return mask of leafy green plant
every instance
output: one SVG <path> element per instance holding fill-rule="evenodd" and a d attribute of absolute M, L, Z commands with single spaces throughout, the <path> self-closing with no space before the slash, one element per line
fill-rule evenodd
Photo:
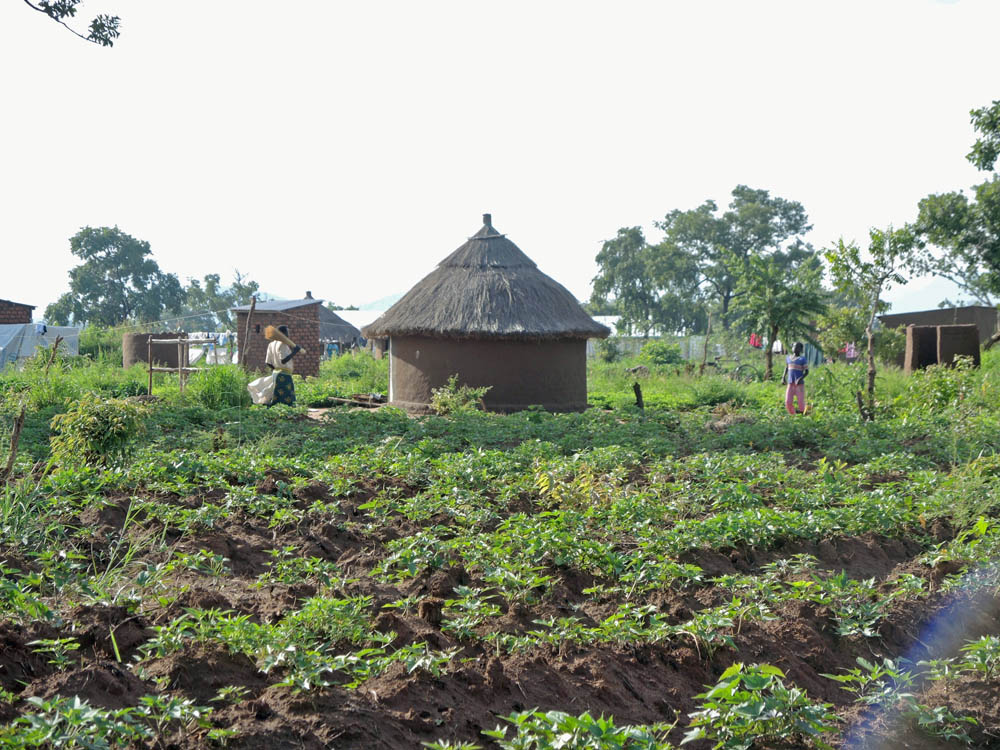
<path fill-rule="evenodd" d="M 622 357 L 622 353 L 621 348 L 615 340 L 610 338 L 606 338 L 598 341 L 596 345 L 596 355 L 600 361 L 607 363 L 613 363 L 619 361 Z"/>
<path fill-rule="evenodd" d="M 836 715 L 829 711 L 832 705 L 813 702 L 802 688 L 786 687 L 783 681 L 784 673 L 776 667 L 766 664 L 746 666 L 742 663 L 736 663 L 723 672 L 715 686 L 694 698 L 701 699 L 701 709 L 691 714 L 690 729 L 681 744 L 703 739 L 715 741 L 714 749 L 749 750 L 760 742 L 791 742 L 807 737 L 818 747 L 831 749 L 821 738 L 835 729 Z"/>
<path fill-rule="evenodd" d="M 501 718 L 513 725 L 514 736 L 508 739 L 506 729 L 499 725 L 493 730 L 484 730 L 482 734 L 495 740 L 502 750 L 669 750 L 673 746 L 666 741 L 666 735 L 674 725 L 660 724 L 645 726 L 628 726 L 616 727 L 612 717 L 592 717 L 588 712 L 575 716 L 559 711 L 543 712 L 536 710 L 515 712 Z"/>
<path fill-rule="evenodd" d="M 73 637 L 56 639 L 43 639 L 31 641 L 28 645 L 36 646 L 35 651 L 49 655 L 48 663 L 53 665 L 60 669 L 64 669 L 73 663 L 72 653 L 80 648 L 80 643 Z"/>
<path fill-rule="evenodd" d="M 962 668 L 970 669 L 980 673 L 983 679 L 988 681 L 994 679 L 1000 671 L 1000 637 L 994 636 L 984 636 L 963 646 L 960 651 L 966 656 L 961 663 Z"/>
<path fill-rule="evenodd" d="M 217 410 L 229 408 L 245 408 L 250 406 L 251 402 L 247 386 L 252 376 L 243 368 L 237 365 L 228 364 L 210 366 L 192 374 L 186 386 L 186 395 L 208 409 Z"/>
<path fill-rule="evenodd" d="M 682 364 L 684 361 L 681 355 L 680 346 L 676 343 L 670 342 L 660 339 L 651 339 L 645 343 L 640 351 L 639 358 L 642 361 L 659 367 Z"/>
<path fill-rule="evenodd" d="M 451 415 L 484 409 L 484 397 L 491 390 L 492 386 L 474 388 L 464 384 L 459 384 L 459 374 L 453 374 L 444 386 L 432 389 L 431 407 L 436 414 L 443 415 Z"/>
<path fill-rule="evenodd" d="M 122 399 L 105 399 L 93 394 L 87 394 L 71 404 L 67 412 L 54 416 L 50 424 L 55 434 L 51 439 L 52 457 L 60 465 L 82 464 L 103 466 L 125 457 L 133 447 L 136 440 L 145 430 L 144 419 L 149 415 L 149 409 L 142 404 Z"/>

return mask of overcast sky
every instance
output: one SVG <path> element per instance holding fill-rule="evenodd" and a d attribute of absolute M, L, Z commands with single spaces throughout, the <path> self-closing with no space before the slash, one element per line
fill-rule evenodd
<path fill-rule="evenodd" d="M 644 225 L 651 240 L 659 237 L 651 224 L 670 210 L 692 208 L 711 197 L 724 206 L 734 185 L 745 184 L 803 203 L 815 228 L 809 239 L 820 248 L 841 237 L 865 240 L 868 228 L 912 221 L 918 200 L 929 193 L 965 188 L 985 178 L 963 159 L 975 138 L 967 112 L 1000 97 L 996 44 L 1000 5 L 996 0 L 795 1 L 525 2 L 261 2 L 254 0 L 85 0 L 79 26 L 101 11 L 122 16 L 122 36 L 111 50 L 81 41 L 18 0 L 0 2 L 2 93 L 0 186 L 3 250 L 0 297 L 44 307 L 68 289 L 69 238 L 83 226 L 113 225 L 149 243 L 161 268 L 184 279 L 216 272 L 228 281 L 237 268 L 278 298 L 313 295 L 343 304 L 363 304 L 408 289 L 480 227 L 483 212 L 541 267 L 582 299 L 588 297 L 601 243 L 623 226 Z M 923 281 L 892 294 L 896 311 L 934 307 L 950 289 Z"/>

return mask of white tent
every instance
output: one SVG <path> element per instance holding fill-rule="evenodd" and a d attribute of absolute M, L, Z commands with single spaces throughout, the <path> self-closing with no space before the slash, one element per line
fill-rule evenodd
<path fill-rule="evenodd" d="M 51 347 L 58 335 L 64 338 L 59 347 L 68 354 L 75 355 L 79 354 L 79 342 L 80 328 L 47 326 L 33 323 L 27 324 L 0 324 L 0 370 L 8 365 L 31 357 L 39 347 Z"/>

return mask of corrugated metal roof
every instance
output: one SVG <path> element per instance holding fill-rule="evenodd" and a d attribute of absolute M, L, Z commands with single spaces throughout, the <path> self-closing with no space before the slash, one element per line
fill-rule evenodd
<path fill-rule="evenodd" d="M 271 311 L 280 312 L 314 304 L 322 303 L 324 300 L 313 298 L 304 298 L 296 300 L 278 300 L 259 302 L 255 305 L 255 311 Z M 250 305 L 242 306 L 231 308 L 231 311 L 238 312 L 246 312 L 250 310 Z"/>

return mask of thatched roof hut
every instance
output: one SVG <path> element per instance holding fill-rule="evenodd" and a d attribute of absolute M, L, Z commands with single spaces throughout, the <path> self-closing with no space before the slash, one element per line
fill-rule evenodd
<path fill-rule="evenodd" d="M 443 385 L 450 375 L 458 373 L 460 381 L 473 387 L 492 386 L 485 403 L 493 410 L 512 411 L 536 405 L 561 412 L 586 408 L 586 339 L 607 337 L 611 331 L 591 318 L 567 289 L 543 273 L 515 244 L 493 227 L 489 213 L 483 215 L 484 226 L 373 323 L 361 329 L 366 338 L 388 337 L 390 341 L 390 401 L 411 411 L 427 411 L 432 389 Z"/>

